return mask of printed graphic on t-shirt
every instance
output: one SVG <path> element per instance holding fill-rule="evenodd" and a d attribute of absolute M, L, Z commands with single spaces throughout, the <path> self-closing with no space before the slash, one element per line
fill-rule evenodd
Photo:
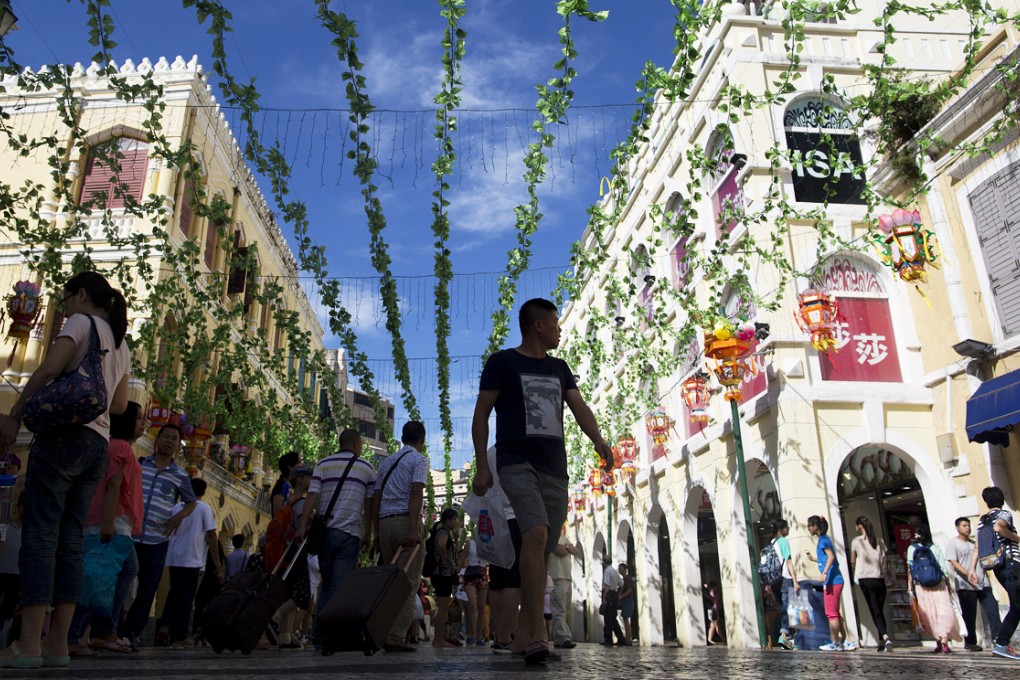
<path fill-rule="evenodd" d="M 562 391 L 559 377 L 555 376 L 522 373 L 521 377 L 526 413 L 526 436 L 546 437 L 563 439 L 562 418 Z"/>

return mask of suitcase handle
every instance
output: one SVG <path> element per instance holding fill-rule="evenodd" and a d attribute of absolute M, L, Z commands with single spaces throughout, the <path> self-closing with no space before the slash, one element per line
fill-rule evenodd
<path fill-rule="evenodd" d="M 280 566 L 286 562 L 287 566 L 281 578 L 285 580 L 289 577 L 290 571 L 300 556 L 305 547 L 307 539 L 301 541 L 299 545 L 293 539 L 287 546 L 284 552 L 271 572 L 272 575 L 276 575 L 280 568 Z M 293 547 L 297 546 L 297 549 L 289 560 L 287 559 Z"/>
<path fill-rule="evenodd" d="M 413 548 L 403 569 L 406 575 L 409 568 L 421 546 L 420 541 Z M 406 546 L 400 545 L 394 555 L 389 565 L 395 565 L 401 553 L 405 548 Z"/>

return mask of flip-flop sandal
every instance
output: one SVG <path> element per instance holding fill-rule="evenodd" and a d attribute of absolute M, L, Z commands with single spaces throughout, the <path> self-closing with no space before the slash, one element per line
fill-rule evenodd
<path fill-rule="evenodd" d="M 83 658 L 81 657 L 94 658 L 100 656 L 99 651 L 92 647 L 90 642 L 90 645 L 74 644 L 68 646 L 68 657 Z"/>
<path fill-rule="evenodd" d="M 93 639 L 90 643 L 90 648 L 97 652 L 101 652 L 106 651 L 120 653 L 131 653 L 132 649 L 129 643 L 127 646 L 120 641 L 114 641 L 99 639 Z"/>
<path fill-rule="evenodd" d="M 549 650 L 548 645 L 544 642 L 538 642 L 528 646 L 524 654 L 524 660 L 526 665 L 536 665 L 545 663 L 549 656 Z"/>
<path fill-rule="evenodd" d="M 32 670 L 41 668 L 43 663 L 43 656 L 23 656 L 16 641 L 9 646 L 14 656 L 8 659 L 0 660 L 0 668 L 7 669 Z"/>

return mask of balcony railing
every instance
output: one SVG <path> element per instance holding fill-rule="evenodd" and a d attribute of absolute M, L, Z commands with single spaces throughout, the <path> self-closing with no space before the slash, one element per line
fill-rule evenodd
<path fill-rule="evenodd" d="M 258 488 L 251 483 L 237 477 L 212 460 L 208 460 L 205 465 L 203 476 L 210 486 L 220 491 L 225 495 L 266 516 L 270 515 L 271 510 L 269 492 Z"/>

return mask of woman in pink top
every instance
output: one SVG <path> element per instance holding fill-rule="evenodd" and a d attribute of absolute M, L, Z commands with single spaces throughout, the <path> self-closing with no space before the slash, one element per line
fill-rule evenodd
<path fill-rule="evenodd" d="M 99 534 L 102 541 L 129 541 L 141 531 L 144 508 L 140 464 L 131 444 L 145 433 L 146 419 L 144 410 L 137 402 L 129 401 L 124 413 L 110 416 L 110 438 L 106 470 L 93 498 L 88 512 L 85 529 L 85 534 Z M 133 546 L 119 574 L 111 613 L 92 612 L 79 605 L 69 632 L 69 645 L 72 655 L 90 655 L 88 649 L 129 653 L 132 649 L 128 641 L 118 639 L 116 632 L 126 599 L 139 568 Z M 91 641 L 80 640 L 91 617 Z"/>

